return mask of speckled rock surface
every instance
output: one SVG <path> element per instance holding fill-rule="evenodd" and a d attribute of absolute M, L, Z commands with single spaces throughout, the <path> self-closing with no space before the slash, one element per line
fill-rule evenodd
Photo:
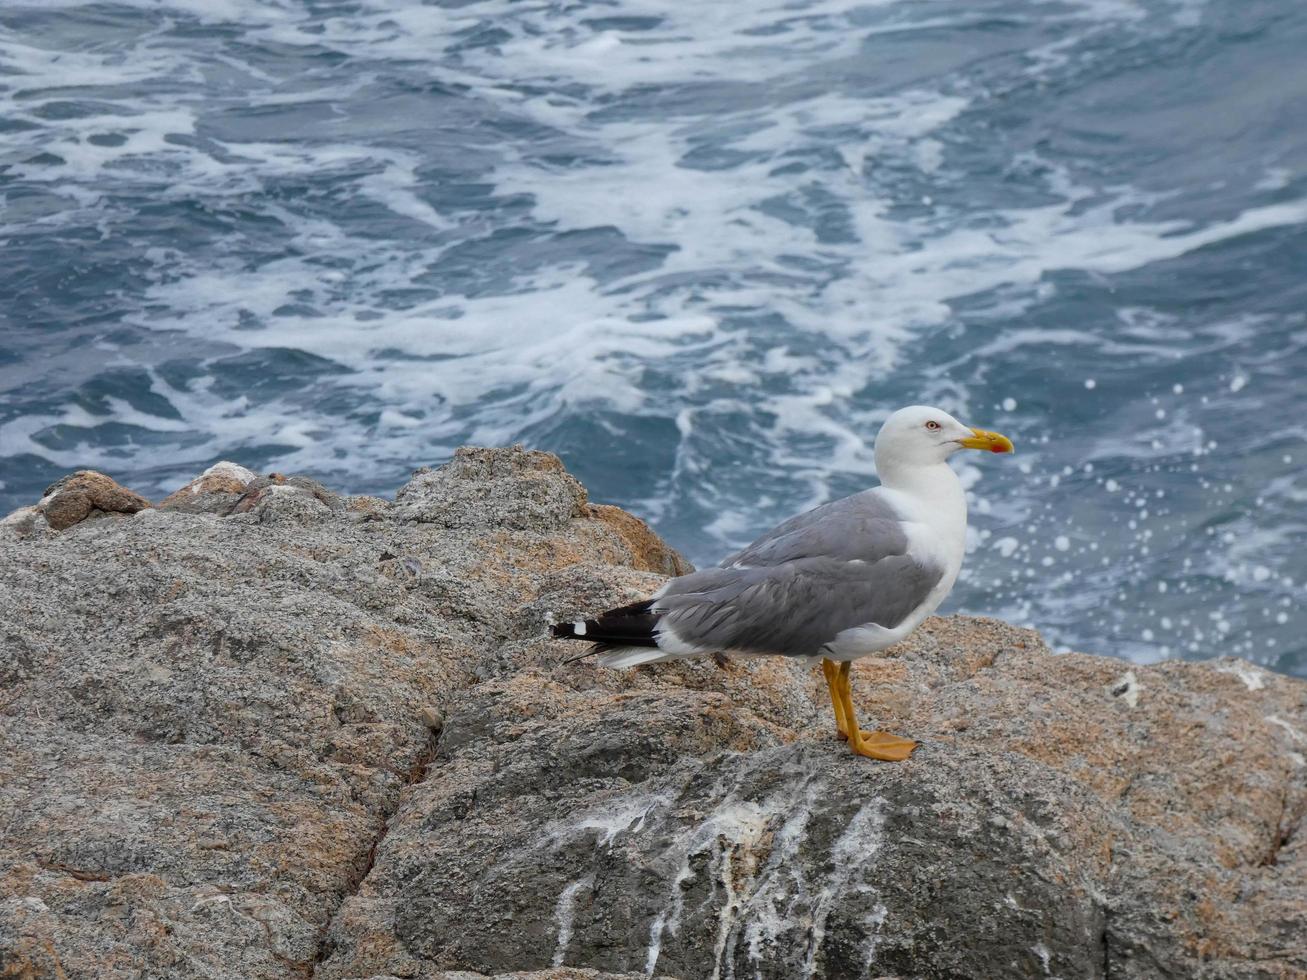
<path fill-rule="evenodd" d="M 594 581 L 655 582 L 624 535 L 584 512 L 540 530 L 503 528 L 498 517 L 522 512 L 509 477 L 501 494 L 461 499 L 466 534 L 392 514 L 393 506 L 373 499 L 345 501 L 311 481 L 289 476 L 236 480 L 229 471 L 192 482 L 181 506 L 77 523 L 56 533 L 39 513 L 0 524 L 0 976 L 115 978 L 157 976 L 283 977 L 312 973 L 326 928 L 344 896 L 356 888 L 405 786 L 426 772 L 443 707 L 454 693 L 502 670 L 504 643 L 543 627 L 533 602 L 582 565 Z M 552 458 L 505 450 L 499 462 L 531 491 L 553 478 L 556 499 L 573 498 L 580 490 Z M 423 493 L 410 487 L 405 498 L 420 505 Z"/>
<path fill-rule="evenodd" d="M 1233 660 L 1139 667 L 1100 657 L 1051 655 L 1036 634 L 986 619 L 933 618 L 888 659 L 859 663 L 853 677 L 863 720 L 915 736 L 924 746 L 902 766 L 854 758 L 833 736 L 825 690 L 815 669 L 771 659 L 603 671 L 545 633 L 544 624 L 645 595 L 685 565 L 640 520 L 587 499 L 553 456 L 518 450 L 464 450 L 445 468 L 419 471 L 394 501 L 341 497 L 306 479 L 210 471 L 158 507 L 53 529 L 41 511 L 0 521 L 0 977 L 424 978 L 570 980 L 630 977 L 1297 977 L 1307 975 L 1307 685 Z"/>
<path fill-rule="evenodd" d="M 856 694 L 867 719 L 924 740 L 911 762 L 896 766 L 854 761 L 830 732 L 825 693 L 815 671 L 774 661 L 664 666 L 618 675 L 582 663 L 559 667 L 560 643 L 543 641 L 522 651 L 518 673 L 466 691 L 451 705 L 432 768 L 397 815 L 370 875 L 334 922 L 322 976 L 349 977 L 380 967 L 399 973 L 457 964 L 486 972 L 557 962 L 674 976 L 1135 977 L 1293 977 L 1307 969 L 1307 850 L 1299 836 L 1307 795 L 1300 740 L 1307 729 L 1307 686 L 1234 661 L 1141 668 L 1102 658 L 1051 655 L 1036 634 L 990 620 L 932 619 L 892 659 L 858 665 Z"/>
<path fill-rule="evenodd" d="M 221 461 L 208 468 L 197 477 L 159 502 L 158 508 L 168 510 L 180 510 L 192 512 L 228 513 L 250 485 L 259 478 L 257 474 L 238 464 L 227 461 Z"/>
<path fill-rule="evenodd" d="M 40 501 L 28 508 L 23 508 L 8 516 L 4 522 L 6 526 L 30 530 L 37 526 L 57 531 L 64 530 L 89 519 L 132 515 L 152 505 L 147 499 L 119 485 L 107 475 L 93 471 L 78 471 L 62 478 L 47 488 Z"/>

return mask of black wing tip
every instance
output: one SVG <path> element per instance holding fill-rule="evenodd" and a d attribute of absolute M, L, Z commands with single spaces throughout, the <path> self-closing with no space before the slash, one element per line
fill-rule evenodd
<path fill-rule="evenodd" d="M 649 612 L 654 600 L 646 600 L 607 611 L 596 618 L 582 621 L 556 623 L 551 626 L 552 638 L 571 639 L 602 643 L 608 642 L 616 646 L 657 646 L 653 631 L 659 616 Z"/>

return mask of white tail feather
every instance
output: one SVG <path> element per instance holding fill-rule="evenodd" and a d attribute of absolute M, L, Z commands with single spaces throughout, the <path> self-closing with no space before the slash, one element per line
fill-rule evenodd
<path fill-rule="evenodd" d="M 598 664 L 606 668 L 629 668 L 643 664 L 664 662 L 678 659 L 682 659 L 683 655 L 670 654 L 663 650 L 653 647 L 621 647 L 609 650 L 597 655 Z"/>

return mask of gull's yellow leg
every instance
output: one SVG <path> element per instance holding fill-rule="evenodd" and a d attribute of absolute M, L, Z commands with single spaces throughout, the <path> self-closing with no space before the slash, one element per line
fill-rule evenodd
<path fill-rule="evenodd" d="M 914 740 L 897 736 L 881 731 L 864 731 L 859 728 L 852 700 L 850 677 L 851 662 L 843 662 L 839 666 L 836 680 L 839 696 L 843 704 L 843 714 L 849 736 L 848 740 L 852 750 L 859 755 L 884 761 L 902 761 L 908 758 L 917 745 Z"/>
<path fill-rule="evenodd" d="M 827 683 L 835 716 L 838 738 L 847 739 L 850 727 L 845 717 L 844 708 L 839 686 L 839 669 L 836 663 L 824 657 L 821 663 L 822 671 Z"/>

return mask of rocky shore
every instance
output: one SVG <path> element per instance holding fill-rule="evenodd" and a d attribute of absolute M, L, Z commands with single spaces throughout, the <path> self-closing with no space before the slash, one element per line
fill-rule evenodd
<path fill-rule="evenodd" d="M 466 449 L 439 470 L 419 470 L 393 500 L 341 496 L 312 481 L 219 464 L 156 505 L 98 473 L 76 473 L 0 523 L 0 978 L 614 978 L 1287 978 L 1307 975 L 1307 684 L 1230 659 L 1140 667 L 1100 656 L 1051 655 L 1037 634 L 983 618 L 933 618 L 890 657 L 857 666 L 855 696 L 865 717 L 924 742 L 907 764 L 854 759 L 835 738 L 819 672 L 775 659 L 603 671 L 546 634 L 546 623 L 642 597 L 685 566 L 639 519 L 594 503 L 554 456 L 517 449 Z"/>

